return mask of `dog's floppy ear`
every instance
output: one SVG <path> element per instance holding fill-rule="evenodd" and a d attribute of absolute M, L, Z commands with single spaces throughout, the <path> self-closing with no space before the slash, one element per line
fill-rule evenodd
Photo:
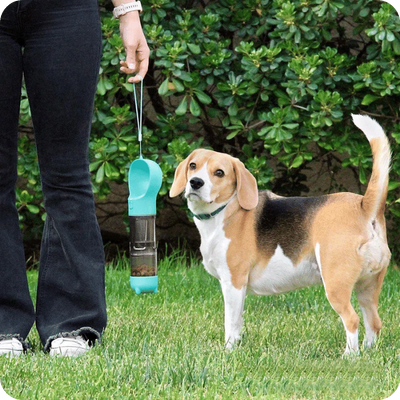
<path fill-rule="evenodd" d="M 171 198 L 175 197 L 182 193 L 184 191 L 187 181 L 187 167 L 189 160 L 190 155 L 189 157 L 182 161 L 178 166 L 175 172 L 173 184 L 172 185 L 169 194 Z"/>
<path fill-rule="evenodd" d="M 169 195 L 172 198 L 177 196 L 183 192 L 185 188 L 187 181 L 187 169 L 190 159 L 192 159 L 194 154 L 199 150 L 195 150 L 184 160 L 179 164 L 175 172 L 173 184 L 172 184 Z"/>
<path fill-rule="evenodd" d="M 250 210 L 255 208 L 258 203 L 258 191 L 257 182 L 253 175 L 246 169 L 244 165 L 239 159 L 233 158 L 233 164 L 234 170 L 236 174 L 237 186 L 237 195 L 239 203 L 242 208 L 246 210 Z"/>

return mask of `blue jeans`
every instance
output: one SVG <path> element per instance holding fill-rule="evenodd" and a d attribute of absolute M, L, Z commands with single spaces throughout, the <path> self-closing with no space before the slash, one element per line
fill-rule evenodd
<path fill-rule="evenodd" d="M 52 339 L 68 335 L 81 335 L 92 342 L 99 338 L 106 325 L 106 315 L 104 269 L 104 251 L 96 216 L 89 170 L 88 146 L 101 54 L 101 27 L 97 0 L 22 0 L 10 4 L 4 12 L 0 21 L 0 339 L 15 337 L 28 346 L 25 340 L 35 321 L 45 352 L 49 349 Z M 22 79 L 24 75 L 31 109 L 47 218 L 42 239 L 36 307 L 35 311 L 28 289 L 23 244 L 15 201 L 15 187 L 17 179 L 17 152 L 18 124 Z"/>

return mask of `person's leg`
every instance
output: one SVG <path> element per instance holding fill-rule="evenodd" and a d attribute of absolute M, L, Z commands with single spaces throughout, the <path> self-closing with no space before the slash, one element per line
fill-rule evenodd
<path fill-rule="evenodd" d="M 26 40 L 23 58 L 24 72 L 34 127 L 47 217 L 42 242 L 37 300 L 36 323 L 45 352 L 49 349 L 52 340 L 61 337 L 80 335 L 92 342 L 99 338 L 106 325 L 105 285 L 104 280 L 104 251 L 96 216 L 89 170 L 88 144 L 101 55 L 101 34 L 98 4 L 96 0 L 34 0 L 21 16 Z"/>
<path fill-rule="evenodd" d="M 27 347 L 25 340 L 35 320 L 34 309 L 29 293 L 22 236 L 19 226 L 18 214 L 15 203 L 15 186 L 17 178 L 17 150 L 19 114 L 22 76 L 22 59 L 21 40 L 18 29 L 18 3 L 12 3 L 4 12 L 0 21 L 0 340 L 8 339 L 13 343 L 12 338 L 17 338 Z"/>

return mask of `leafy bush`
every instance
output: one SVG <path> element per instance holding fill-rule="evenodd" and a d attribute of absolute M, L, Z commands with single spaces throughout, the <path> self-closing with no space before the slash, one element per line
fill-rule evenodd
<path fill-rule="evenodd" d="M 306 172 L 318 161 L 331 178 L 331 190 L 345 189 L 336 176 L 343 167 L 355 172 L 362 184 L 367 184 L 372 163 L 370 147 L 367 140 L 351 122 L 350 113 L 365 113 L 377 119 L 388 132 L 394 154 L 388 200 L 388 215 L 392 221 L 391 246 L 398 258 L 400 247 L 397 239 L 400 233 L 400 160 L 397 155 L 400 149 L 400 21 L 393 7 L 377 0 L 335 0 L 221 0 L 217 1 L 147 0 L 144 4 L 142 23 L 152 52 L 148 75 L 145 80 L 147 99 L 145 110 L 144 145 L 145 156 L 159 161 L 164 175 L 161 197 L 166 196 L 176 167 L 194 148 L 207 146 L 241 158 L 256 177 L 261 189 L 269 188 L 283 195 L 295 195 L 308 191 Z M 104 52 L 96 101 L 91 145 L 93 184 L 98 197 L 104 199 L 112 192 L 112 182 L 121 184 L 127 181 L 127 167 L 139 152 L 133 121 L 132 87 L 119 71 L 119 61 L 124 58 L 124 50 L 118 31 L 118 22 L 110 17 L 111 2 L 101 0 L 104 44 Z M 28 225 L 31 213 L 40 214 L 39 178 L 30 141 L 33 137 L 29 135 L 20 142 L 21 163 L 19 173 L 27 179 L 28 192 L 18 191 L 22 222 Z M 29 110 L 25 94 L 22 100 L 21 126 L 29 126 Z"/>

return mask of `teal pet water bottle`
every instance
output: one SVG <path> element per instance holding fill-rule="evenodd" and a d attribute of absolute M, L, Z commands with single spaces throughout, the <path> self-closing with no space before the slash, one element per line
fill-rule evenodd
<path fill-rule="evenodd" d="M 141 80 L 140 107 L 139 112 L 138 110 L 135 85 L 134 88 L 134 95 L 138 127 L 138 133 L 140 152 L 140 157 L 130 165 L 128 181 L 129 188 L 128 209 L 130 232 L 130 252 L 131 272 L 130 283 L 131 287 L 137 294 L 144 293 L 157 293 L 158 287 L 157 258 L 156 225 L 156 199 L 162 183 L 162 173 L 161 169 L 157 163 L 142 157 L 142 118 L 143 96 L 143 80 Z"/>

